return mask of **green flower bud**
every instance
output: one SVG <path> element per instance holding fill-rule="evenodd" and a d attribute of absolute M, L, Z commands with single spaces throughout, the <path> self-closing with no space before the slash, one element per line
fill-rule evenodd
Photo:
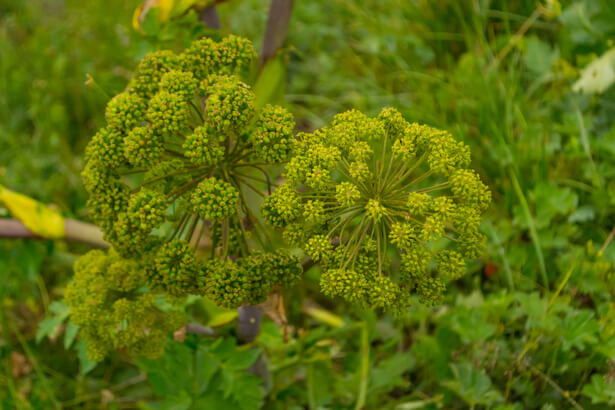
<path fill-rule="evenodd" d="M 145 103 L 137 94 L 126 92 L 124 92 L 113 97 L 107 105 L 105 113 L 105 118 L 109 126 L 113 129 L 117 130 L 123 134 L 127 133 L 139 123 L 145 119 L 145 112 L 146 110 Z"/>
<path fill-rule="evenodd" d="M 195 212 L 203 218 L 209 220 L 217 220 L 226 218 L 235 213 L 237 206 L 239 197 L 238 192 L 231 184 L 212 177 L 206 179 L 200 183 L 191 195 L 191 203 Z"/>
<path fill-rule="evenodd" d="M 155 165 L 160 159 L 164 150 L 162 138 L 154 133 L 150 127 L 135 127 L 124 140 L 124 153 L 126 158 L 130 164 L 136 167 L 140 167 L 149 168 Z"/>

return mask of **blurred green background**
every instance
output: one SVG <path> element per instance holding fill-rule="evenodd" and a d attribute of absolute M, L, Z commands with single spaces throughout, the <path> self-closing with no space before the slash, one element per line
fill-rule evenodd
<path fill-rule="evenodd" d="M 348 324 L 340 330 L 302 311 L 299 303 L 289 305 L 289 320 L 304 333 L 284 345 L 279 329 L 268 321 L 256 346 L 268 353 L 272 379 L 253 401 L 265 409 L 352 409 L 362 375 L 360 356 L 368 351 L 370 376 L 366 409 L 463 408 L 608 408 L 615 405 L 615 331 L 614 278 L 615 246 L 607 239 L 615 224 L 615 57 L 615 3 L 610 0 L 549 1 L 519 0 L 334 0 L 296 2 L 284 51 L 287 63 L 285 104 L 296 116 L 299 130 L 313 130 L 327 123 L 334 114 L 353 107 L 374 115 L 384 106 L 396 106 L 407 119 L 446 129 L 472 147 L 473 165 L 493 192 L 493 202 L 481 230 L 489 237 L 485 256 L 471 265 L 471 273 L 452 287 L 444 305 L 433 309 L 417 306 L 403 318 L 380 317 L 319 296 L 313 274 L 306 277 L 301 299 L 316 301 Z M 85 144 L 103 120 L 106 97 L 99 87 L 112 95 L 123 89 L 136 62 L 148 51 L 165 47 L 178 49 L 205 30 L 191 14 L 139 33 L 132 28 L 132 15 L 139 1 L 99 0 L 0 0 L 0 184 L 54 206 L 66 216 L 87 220 L 86 197 L 79 178 Z M 168 385 L 162 391 L 141 373 L 187 372 L 177 357 L 194 354 L 171 343 L 165 363 L 135 362 L 119 355 L 95 366 L 87 362 L 57 303 L 70 276 L 72 260 L 88 249 L 85 245 L 27 240 L 0 240 L 0 408 L 133 408 L 137 407 L 190 408 L 191 389 Z M 218 6 L 223 32 L 246 36 L 260 48 L 269 5 L 266 0 L 233 0 Z M 357 337 L 358 326 L 366 326 L 367 342 Z M 89 74 L 98 86 L 85 86 Z M 583 70 L 591 63 L 594 74 Z M 191 348 L 202 342 L 189 340 Z"/>

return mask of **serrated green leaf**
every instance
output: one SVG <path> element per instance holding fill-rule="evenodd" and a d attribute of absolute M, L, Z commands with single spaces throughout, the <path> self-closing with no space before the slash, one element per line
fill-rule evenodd
<path fill-rule="evenodd" d="M 607 377 L 605 375 L 593 374 L 590 383 L 585 384 L 582 390 L 583 394 L 591 398 L 592 404 L 596 404 L 603 403 L 613 405 L 615 404 L 615 384 L 611 381 L 607 381 Z"/>
<path fill-rule="evenodd" d="M 234 371 L 241 370 L 245 370 L 255 362 L 261 353 L 260 349 L 251 349 L 249 350 L 239 350 L 234 353 L 224 364 L 225 369 Z"/>
<path fill-rule="evenodd" d="M 581 311 L 572 311 L 562 322 L 562 347 L 565 351 L 575 347 L 579 349 L 584 349 L 586 344 L 595 344 L 598 340 L 598 332 L 600 328 L 600 324 L 594 318 L 594 313 L 589 310 L 583 310 Z"/>
<path fill-rule="evenodd" d="M 493 387 L 490 379 L 484 371 L 476 369 L 471 362 L 464 361 L 464 362 L 450 364 L 455 378 L 452 380 L 442 382 L 443 385 L 454 392 L 468 404 L 473 407 L 478 404 L 487 406 L 491 406 L 502 400 L 502 395 Z"/>

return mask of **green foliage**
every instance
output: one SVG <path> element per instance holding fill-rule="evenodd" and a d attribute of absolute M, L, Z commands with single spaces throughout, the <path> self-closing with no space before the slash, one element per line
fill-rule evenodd
<path fill-rule="evenodd" d="M 255 84 L 254 108 L 259 113 L 272 96 L 287 103 L 300 131 L 309 132 L 329 124 L 335 114 L 354 108 L 374 118 L 383 106 L 395 106 L 405 119 L 449 132 L 472 149 L 472 165 L 494 197 L 482 220 L 479 233 L 486 236 L 486 252 L 466 265 L 470 274 L 450 283 L 441 305 L 431 308 L 416 304 L 398 318 L 359 312 L 356 306 L 322 296 L 318 284 L 321 265 L 306 273 L 302 288 L 284 294 L 287 330 L 267 320 L 255 344 L 264 355 L 268 371 L 259 390 L 253 376 L 244 388 L 240 382 L 226 398 L 220 387 L 247 373 L 217 371 L 200 397 L 190 381 L 207 379 L 194 371 L 216 365 L 198 366 L 196 348 L 235 337 L 234 322 L 217 328 L 218 338 L 165 343 L 167 349 L 152 368 L 139 364 L 149 374 L 146 382 L 132 363 L 116 353 L 96 365 L 87 361 L 85 343 L 73 340 L 73 350 L 63 349 L 76 330 L 66 323 L 66 309 L 57 303 L 70 277 L 72 253 L 85 254 L 87 247 L 59 242 L 7 241 L 0 242 L 0 329 L 0 408 L 81 408 L 158 406 L 236 408 L 240 390 L 250 391 L 248 404 L 267 409 L 354 408 L 364 396 L 364 409 L 468 408 L 564 408 L 605 409 L 613 406 L 613 244 L 606 241 L 614 223 L 614 155 L 612 56 L 615 11 L 611 0 L 542 0 L 544 14 L 535 14 L 537 1 L 389 1 L 295 2 L 287 45 Z M 65 215 L 85 218 L 85 196 L 78 178 L 86 137 L 104 125 L 104 90 L 115 96 L 128 83 L 134 62 L 162 45 L 178 53 L 206 31 L 217 44 L 224 33 L 204 30 L 193 11 L 162 25 L 151 11 L 141 26 L 147 39 L 128 28 L 135 3 L 100 1 L 8 1 L 0 6 L 1 85 L 0 106 L 0 177 L 5 185 L 58 206 Z M 133 220 L 118 218 L 119 231 L 158 220 L 158 205 L 149 208 L 138 185 L 153 178 L 147 189 L 167 196 L 192 179 L 181 171 L 190 166 L 216 167 L 226 159 L 213 125 L 193 134 L 189 148 L 179 139 L 173 149 L 181 151 L 186 159 L 165 153 L 165 140 L 142 123 L 124 136 L 124 155 L 131 169 L 144 172 L 119 177 L 119 169 L 92 169 L 89 187 L 109 192 L 90 214 L 95 220 L 124 212 L 133 204 Z M 219 223 L 206 226 L 203 244 L 218 259 L 225 240 L 230 255 L 242 253 L 243 226 L 252 252 L 266 231 L 275 247 L 281 245 L 274 232 L 260 229 L 258 215 L 250 223 L 233 216 L 227 229 Z M 243 0 L 218 5 L 224 31 L 247 37 L 260 45 L 269 1 Z M 313 235 L 305 235 L 303 212 L 298 215 L 288 191 L 275 207 L 265 206 L 269 218 L 284 227 L 284 240 L 301 249 Z M 186 198 L 168 205 L 164 221 L 149 234 L 169 239 L 191 202 Z M 181 67 L 169 71 L 163 92 L 188 94 L 194 83 Z M 401 222 L 390 227 L 390 248 L 406 246 L 417 230 Z M 191 297 L 186 307 L 191 321 L 209 322 L 211 303 Z M 244 168 L 245 180 L 262 194 L 269 187 L 260 170 Z M 359 199 L 353 189 L 343 185 L 330 196 L 348 208 Z M 410 271 L 421 271 L 425 257 L 419 250 L 404 259 Z M 259 208 L 261 196 L 242 182 L 244 202 Z M 288 148 L 279 131 L 263 118 L 262 123 L 284 152 Z M 122 162 L 110 140 L 95 151 Z M 254 116 L 246 139 L 251 145 L 261 141 Z M 352 169 L 354 179 L 369 178 L 368 168 L 358 161 Z M 476 225 L 476 213 L 459 214 L 454 223 Z M 445 282 L 426 282 L 423 292 L 436 295 Z M 142 237 L 132 243 L 135 249 L 161 246 Z M 415 196 L 411 208 L 424 213 L 429 202 Z M 456 257 L 441 255 L 455 278 Z M 306 215 L 317 221 L 322 215 L 316 202 Z M 413 156 L 413 146 L 398 144 L 399 155 Z M 35 323 L 45 317 L 40 335 L 46 334 L 37 345 Z M 375 201 L 368 207 L 374 219 L 383 213 Z M 232 263 L 229 272 L 241 271 L 243 257 Z M 253 349 L 237 347 L 229 349 L 231 357 Z M 278 168 L 266 168 L 274 187 Z M 240 287 L 255 283 L 235 275 Z M 171 118 L 161 118 L 161 126 L 175 126 Z M 319 248 L 325 260 L 333 249 Z M 123 184 L 99 184 L 107 178 Z M 243 83 L 252 84 L 251 77 L 241 75 Z M 205 81 L 209 72 L 192 76 Z M 356 155 L 367 151 L 357 144 Z M 310 177 L 317 185 L 320 173 Z"/>
<path fill-rule="evenodd" d="M 157 360 L 139 360 L 138 366 L 148 374 L 148 381 L 160 401 L 147 408 L 168 409 L 200 409 L 205 408 L 250 410 L 259 408 L 262 398 L 262 391 L 259 385 L 261 379 L 245 371 L 259 358 L 260 350 L 238 347 L 233 337 L 214 341 L 196 341 L 185 344 L 173 342 L 167 345 L 165 355 Z"/>

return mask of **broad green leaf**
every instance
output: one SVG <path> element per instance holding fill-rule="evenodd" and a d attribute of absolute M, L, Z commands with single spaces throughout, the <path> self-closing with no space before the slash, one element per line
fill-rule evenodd
<path fill-rule="evenodd" d="M 254 363 L 261 353 L 260 349 L 251 349 L 249 350 L 237 350 L 224 364 L 225 369 L 232 370 L 245 370 Z"/>
<path fill-rule="evenodd" d="M 457 309 L 451 312 L 449 317 L 450 327 L 461 336 L 462 340 L 466 343 L 485 340 L 494 335 L 497 328 L 495 324 L 489 323 L 484 312 L 474 309 L 469 309 L 463 306 L 458 306 Z"/>
<path fill-rule="evenodd" d="M 60 327 L 68 317 L 70 309 L 67 305 L 60 301 L 54 301 L 49 306 L 50 313 L 46 318 L 39 322 L 36 337 L 37 344 L 45 337 L 53 337 L 57 335 Z"/>
<path fill-rule="evenodd" d="M 600 325 L 597 320 L 594 319 L 594 313 L 589 310 L 583 310 L 579 311 L 572 311 L 562 322 L 562 346 L 564 350 L 569 350 L 573 347 L 583 350 L 586 344 L 595 344 L 598 340 L 598 333 L 600 329 Z"/>
<path fill-rule="evenodd" d="M 164 399 L 160 404 L 160 410 L 187 410 L 191 408 L 192 404 L 192 399 L 190 395 L 186 391 L 182 390 L 178 394 L 166 397 Z"/>
<path fill-rule="evenodd" d="M 525 64 L 529 70 L 537 76 L 541 76 L 546 74 L 550 71 L 553 64 L 558 58 L 558 52 L 553 50 L 549 44 L 535 36 L 531 36 L 526 39 L 525 44 L 526 48 L 524 58 Z"/>
<path fill-rule="evenodd" d="M 604 403 L 611 405 L 615 405 L 615 384 L 611 381 L 607 381 L 607 375 L 594 374 L 591 378 L 591 382 L 586 384 L 582 389 L 583 394 L 591 398 L 592 404 Z"/>
<path fill-rule="evenodd" d="M 370 373 L 370 389 L 373 390 L 384 388 L 390 390 L 395 387 L 403 385 L 403 380 L 401 376 L 406 372 L 411 370 L 414 368 L 416 361 L 414 357 L 411 353 L 397 353 L 380 362 Z M 407 388 L 409 386 L 403 386 Z"/>
<path fill-rule="evenodd" d="M 285 90 L 286 74 L 286 63 L 284 54 L 281 52 L 275 57 L 266 62 L 259 75 L 253 88 L 256 97 L 255 102 L 256 107 L 260 108 L 267 104 L 279 104 L 283 102 Z"/>
<path fill-rule="evenodd" d="M 464 361 L 464 362 L 450 364 L 454 375 L 454 379 L 442 382 L 443 385 L 451 390 L 464 400 L 468 404 L 473 407 L 478 404 L 487 406 L 491 406 L 502 400 L 502 395 L 493 387 L 490 379 L 484 371 L 476 369 L 471 362 Z"/>

